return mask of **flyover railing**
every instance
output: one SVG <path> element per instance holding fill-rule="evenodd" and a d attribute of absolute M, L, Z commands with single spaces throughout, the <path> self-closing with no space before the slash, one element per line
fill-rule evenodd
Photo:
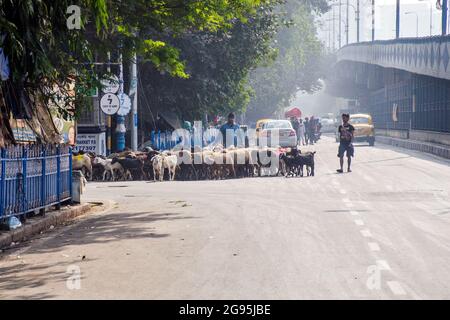
<path fill-rule="evenodd" d="M 405 38 L 390 40 L 382 40 L 370 42 L 362 42 L 345 46 L 337 52 L 337 61 L 352 61 L 378 65 L 387 68 L 394 68 L 403 70 L 414 73 L 450 80 L 449 63 L 450 65 L 450 36 L 432 36 L 434 37 L 412 38 Z"/>
<path fill-rule="evenodd" d="M 72 193 L 72 152 L 70 146 L 38 145 L 18 145 L 0 149 L 0 222 L 12 216 L 19 217 L 32 212 L 39 210 L 43 211 L 47 207 L 55 205 L 59 207 L 62 202 L 70 200 Z"/>

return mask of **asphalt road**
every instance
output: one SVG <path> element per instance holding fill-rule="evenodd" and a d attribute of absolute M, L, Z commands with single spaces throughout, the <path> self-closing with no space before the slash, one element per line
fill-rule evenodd
<path fill-rule="evenodd" d="M 317 151 L 316 177 L 293 178 L 271 177 L 220 181 L 148 183 L 144 182 L 89 183 L 86 200 L 110 200 L 114 203 L 109 211 L 91 215 L 67 227 L 57 228 L 15 249 L 5 251 L 0 262 L 0 298 L 59 298 L 230 299 L 450 299 L 450 163 L 430 156 L 380 145 L 375 147 L 357 146 L 353 173 L 337 174 L 337 145 L 328 137 L 312 148 Z"/>

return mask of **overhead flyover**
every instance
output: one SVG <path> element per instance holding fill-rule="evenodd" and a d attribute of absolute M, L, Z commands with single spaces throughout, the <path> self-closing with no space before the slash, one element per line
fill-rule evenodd
<path fill-rule="evenodd" d="M 427 141 L 450 144 L 450 36 L 435 36 L 422 38 L 405 38 L 382 41 L 365 42 L 348 45 L 336 52 L 334 63 L 327 78 L 327 89 L 330 94 L 337 96 L 356 100 L 356 111 L 369 113 L 373 115 L 376 128 L 380 133 L 396 137 L 408 138 L 427 135 Z"/>
<path fill-rule="evenodd" d="M 422 75 L 443 79 L 450 80 L 449 64 L 450 62 L 450 36 L 434 36 L 436 37 L 416 38 L 405 38 L 392 40 L 368 42 L 353 44 L 344 47 L 337 52 L 337 62 L 350 61 L 376 65 L 386 68 L 392 68 Z"/>

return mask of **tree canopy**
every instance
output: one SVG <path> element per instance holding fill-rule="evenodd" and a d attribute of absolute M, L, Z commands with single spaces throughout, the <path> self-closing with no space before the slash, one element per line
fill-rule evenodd
<path fill-rule="evenodd" d="M 61 97 L 57 95 L 63 92 L 65 105 L 60 109 L 75 106 L 79 109 L 85 105 L 92 88 L 100 85 L 98 71 L 93 63 L 97 60 L 106 61 L 106 53 L 121 51 L 125 63 L 129 63 L 136 53 L 138 57 L 144 94 L 152 96 L 154 104 L 149 108 L 170 108 L 189 120 L 205 114 L 215 114 L 233 110 L 244 111 L 251 100 L 250 111 L 258 109 L 269 109 L 269 95 L 272 107 L 289 98 L 294 89 L 314 89 L 316 78 L 312 57 L 320 51 L 313 25 L 313 14 L 323 12 L 327 7 L 326 0 L 78 0 L 0 0 L 0 44 L 9 60 L 12 72 L 9 84 L 19 90 L 21 95 L 30 99 L 20 99 L 16 106 L 21 114 L 33 115 L 37 104 L 44 104 Z M 81 8 L 80 29 L 68 28 L 67 23 L 72 14 L 68 9 L 72 4 Z M 270 63 L 271 67 L 256 69 L 257 65 Z M 67 83 L 76 83 L 75 94 L 67 94 L 74 88 Z M 59 88 L 59 92 L 53 92 L 55 85 Z M 3 118 L 9 114 L 3 110 Z M 267 106 L 257 101 L 265 101 Z M 290 87 L 281 87 L 289 83 Z"/>

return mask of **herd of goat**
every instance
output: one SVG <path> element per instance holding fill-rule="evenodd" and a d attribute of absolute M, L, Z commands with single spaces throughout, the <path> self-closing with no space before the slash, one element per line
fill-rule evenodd
<path fill-rule="evenodd" d="M 160 181 L 167 180 L 212 180 L 260 176 L 264 174 L 272 175 L 297 176 L 314 176 L 314 158 L 315 152 L 302 152 L 295 148 L 284 149 L 278 148 L 223 148 L 220 144 L 210 148 L 206 148 L 194 152 L 187 150 L 157 151 L 150 148 L 137 152 L 129 151 L 113 154 L 108 157 L 82 152 L 74 153 L 72 166 L 74 170 L 81 170 L 87 179 L 99 181 L 150 180 Z"/>

